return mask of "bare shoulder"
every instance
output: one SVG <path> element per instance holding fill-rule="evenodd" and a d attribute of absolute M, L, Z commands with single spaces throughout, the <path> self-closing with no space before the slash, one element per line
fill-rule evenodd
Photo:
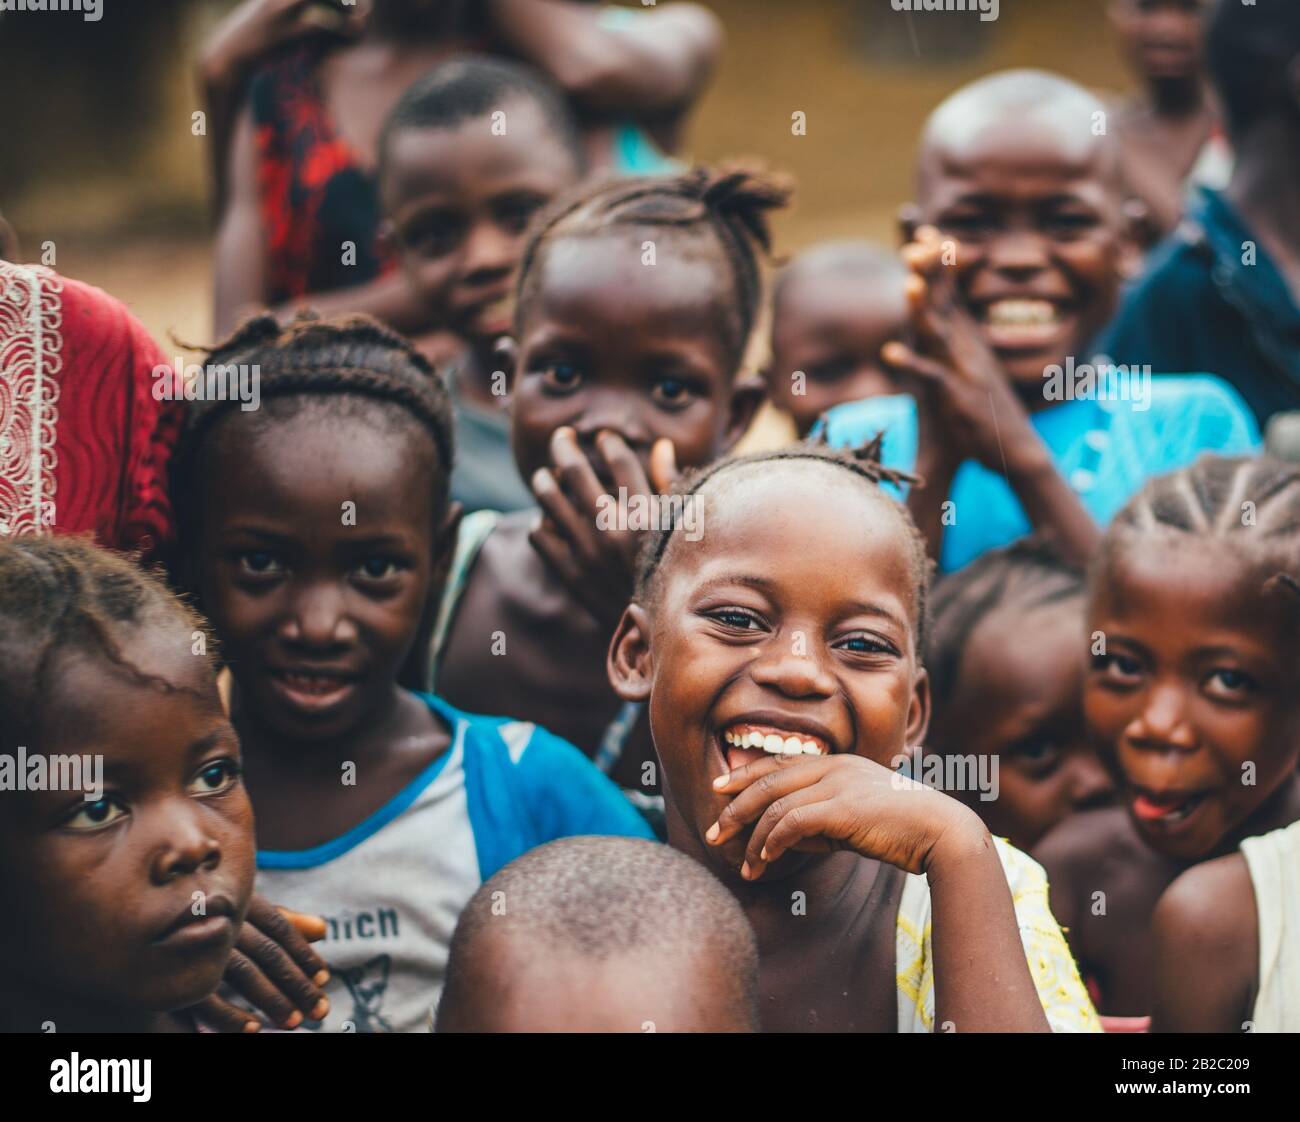
<path fill-rule="evenodd" d="M 1253 930 L 1257 939 L 1258 920 L 1253 886 L 1245 858 L 1238 852 L 1195 865 L 1177 877 L 1162 894 L 1154 913 L 1154 932 L 1162 948 L 1172 944 L 1219 953 L 1240 942 L 1247 927 Z"/>
<path fill-rule="evenodd" d="M 1047 871 L 1049 878 L 1067 876 L 1076 870 L 1093 867 L 1098 860 L 1110 860 L 1142 845 L 1123 807 L 1106 807 L 1072 815 L 1048 833 L 1033 849 L 1032 855 Z"/>

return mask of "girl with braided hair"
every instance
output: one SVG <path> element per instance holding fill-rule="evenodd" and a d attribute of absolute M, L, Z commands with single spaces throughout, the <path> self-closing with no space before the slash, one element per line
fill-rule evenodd
<path fill-rule="evenodd" d="M 515 307 L 511 442 L 521 477 L 530 483 L 541 510 L 500 517 L 482 511 L 466 519 L 433 644 L 438 691 L 463 707 L 535 721 L 571 740 L 625 786 L 643 794 L 658 787 L 649 740 L 636 706 L 620 705 L 603 672 L 610 636 L 632 591 L 636 555 L 647 528 L 624 515 L 667 489 L 678 467 L 702 467 L 729 449 L 746 429 L 762 394 L 758 381 L 741 375 L 762 297 L 762 258 L 769 245 L 767 214 L 784 203 L 788 192 L 779 182 L 745 169 L 695 169 L 683 174 L 586 186 L 540 215 L 520 260 Z"/>
<path fill-rule="evenodd" d="M 523 851 L 554 838 L 578 834 L 650 835 L 637 813 L 579 752 L 544 730 L 518 721 L 472 716 L 429 694 L 410 693 L 397 682 L 455 539 L 458 510 L 448 499 L 452 451 L 451 411 L 445 387 L 412 345 L 369 317 L 300 318 L 284 329 L 265 315 L 252 320 L 209 357 L 212 364 L 247 365 L 260 371 L 261 408 L 247 413 L 228 400 L 196 402 L 175 458 L 183 553 L 179 572 L 213 623 L 234 681 L 230 716 L 243 744 L 247 787 L 257 815 L 258 892 L 299 912 L 325 917 L 329 1010 L 307 1028 L 363 1032 L 427 1030 L 440 990 L 449 942 L 459 911 L 484 879 Z"/>
<path fill-rule="evenodd" d="M 905 481 L 879 465 L 880 439 L 856 455 L 811 445 L 730 460 L 681 480 L 678 491 L 699 506 L 705 533 L 687 535 L 684 520 L 650 535 L 643 550 L 634 598 L 619 622 L 607 659 L 610 679 L 621 698 L 645 704 L 662 769 L 669 844 L 700 861 L 733 891 L 757 934 L 763 1031 L 1094 1031 L 1096 1018 L 1046 900 L 1047 886 L 1039 866 L 990 834 L 974 812 L 945 794 L 906 778 L 897 770 L 920 749 L 930 717 L 930 689 L 922 661 L 930 570 L 924 540 L 907 513 L 880 485 Z"/>
<path fill-rule="evenodd" d="M 1152 1012 L 1156 984 L 1175 975 L 1192 1005 L 1213 991 L 1198 972 L 1202 957 L 1161 960 L 1151 929 L 1161 893 L 1185 870 L 1236 852 L 1244 840 L 1300 821 L 1300 594 L 1300 468 L 1267 458 L 1241 459 L 1206 456 L 1184 470 L 1152 480 L 1109 527 L 1091 572 L 1087 619 L 1091 660 L 1083 685 L 1087 731 L 1122 774 L 1120 806 L 1071 816 L 1035 850 L 1051 875 L 1053 906 L 1098 994 L 1101 1012 L 1123 1019 L 1116 1027 L 1129 1028 Z M 1225 897 L 1216 892 L 1214 871 L 1191 881 L 1197 917 L 1224 909 L 1223 923 L 1241 924 L 1243 894 Z M 1230 1026 L 1240 1031 L 1249 1009 Z M 1219 927 L 1198 925 L 1199 936 Z"/>

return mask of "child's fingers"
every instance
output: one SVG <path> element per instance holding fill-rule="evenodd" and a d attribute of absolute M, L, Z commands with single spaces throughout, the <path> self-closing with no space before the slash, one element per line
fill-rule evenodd
<path fill-rule="evenodd" d="M 215 995 L 211 995 L 203 1002 L 193 1008 L 191 1012 L 209 1026 L 222 1033 L 254 1033 L 261 1030 L 261 1023 L 246 1010 L 241 1009 Z"/>
<path fill-rule="evenodd" d="M 531 488 L 543 512 L 554 528 L 551 532 L 568 543 L 568 548 L 577 552 L 589 565 L 598 562 L 598 554 L 593 539 L 596 531 L 594 522 L 590 522 L 576 508 L 549 468 L 539 468 L 530 479 Z"/>
<path fill-rule="evenodd" d="M 651 449 L 650 464 L 651 482 L 658 494 L 668 494 L 681 474 L 675 457 L 675 447 L 672 441 L 667 437 L 657 440 Z"/>
<path fill-rule="evenodd" d="M 715 789 L 720 792 L 739 791 L 719 815 L 718 819 L 706 834 L 706 841 L 713 845 L 720 845 L 734 837 L 758 818 L 776 801 L 788 798 L 792 793 L 815 785 L 825 772 L 827 758 L 806 756 L 773 756 L 730 773 L 728 782 L 720 786 L 715 780 Z"/>
<path fill-rule="evenodd" d="M 835 839 L 827 833 L 838 829 L 839 811 L 834 799 L 822 798 L 807 800 L 790 808 L 786 813 L 769 821 L 766 815 L 759 825 L 766 826 L 760 838 L 758 825 L 747 849 L 746 860 L 753 871 L 756 862 L 759 871 L 777 860 L 787 851 L 797 846 L 804 851 L 828 851 L 836 848 Z"/>
<path fill-rule="evenodd" d="M 252 958 L 237 948 L 231 954 L 223 980 L 237 993 L 277 1026 L 288 1029 L 296 1028 L 304 1019 L 304 1013 L 296 1007 L 290 997 L 266 976 Z"/>
<path fill-rule="evenodd" d="M 880 353 L 882 361 L 892 369 L 901 373 L 911 375 L 923 382 L 932 383 L 940 383 L 950 376 L 950 369 L 943 364 L 919 354 L 910 347 L 900 341 L 892 341 L 885 344 Z"/>
<path fill-rule="evenodd" d="M 320 934 L 316 938 L 324 937 L 325 922 L 318 917 L 285 912 L 269 903 L 264 897 L 255 894 L 250 901 L 245 924 L 241 931 L 241 947 L 247 951 L 249 947 L 243 947 L 242 938 L 255 930 L 262 934 L 271 944 L 282 950 L 306 978 L 314 980 L 318 986 L 328 981 L 329 973 L 326 962 L 311 946 L 288 916 L 297 916 L 300 922 L 311 927 L 319 925 Z"/>
<path fill-rule="evenodd" d="M 810 821 L 812 808 L 828 802 L 828 792 L 821 783 L 782 796 L 770 804 L 756 822 L 747 843 L 742 876 L 745 876 L 745 865 L 753 877 L 759 875 L 764 867 L 779 855 L 769 843 L 770 836 L 779 824 L 787 821 L 792 829 L 801 829 L 806 822 Z M 815 836 L 817 831 L 809 828 L 798 837 Z"/>
<path fill-rule="evenodd" d="M 561 427 L 551 436 L 550 449 L 555 477 L 564 493 L 585 511 L 594 513 L 598 508 L 598 501 L 606 492 L 588 458 L 579 445 L 574 430 L 568 427 Z"/>
<path fill-rule="evenodd" d="M 529 542 L 565 585 L 576 593 L 584 585 L 584 570 L 574 556 L 572 547 L 567 539 L 544 521 L 542 526 L 536 528 L 529 533 Z"/>
<path fill-rule="evenodd" d="M 640 460 L 623 438 L 616 433 L 605 431 L 597 436 L 597 448 L 609 467 L 616 487 L 625 487 L 629 495 L 650 493 L 651 487 Z"/>
<path fill-rule="evenodd" d="M 296 912 L 278 905 L 277 910 L 287 919 L 293 928 L 309 942 L 321 941 L 329 930 L 326 922 L 322 917 Z"/>

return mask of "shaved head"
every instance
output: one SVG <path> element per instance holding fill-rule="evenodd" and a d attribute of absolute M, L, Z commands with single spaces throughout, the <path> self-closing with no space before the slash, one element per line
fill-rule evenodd
<path fill-rule="evenodd" d="M 1022 153 L 1027 141 L 1059 160 L 1085 167 L 1100 161 L 1107 182 L 1120 185 L 1119 151 L 1108 131 L 1098 135 L 1098 122 L 1105 122 L 1106 108 L 1101 100 L 1077 83 L 1044 71 L 1024 69 L 1001 72 L 978 80 L 959 89 L 933 111 L 923 131 L 918 161 L 918 200 L 924 202 L 936 176 L 948 167 L 964 167 L 977 160 L 996 159 L 1003 146 L 1001 138 L 1014 139 L 1016 151 Z"/>

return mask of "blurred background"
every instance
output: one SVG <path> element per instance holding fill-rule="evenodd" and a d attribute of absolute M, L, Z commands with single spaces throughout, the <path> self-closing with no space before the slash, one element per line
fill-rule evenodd
<path fill-rule="evenodd" d="M 201 107 L 193 69 L 200 43 L 235 0 L 103 0 L 103 20 L 88 24 L 77 13 L 0 13 L 0 97 L 6 109 L 0 131 L 0 209 L 19 232 L 23 260 L 39 261 L 44 243 L 53 242 L 59 271 L 103 287 L 127 303 L 167 350 L 173 337 L 196 344 L 211 341 L 210 223 L 206 195 L 207 137 L 193 135 L 190 116 Z M 894 212 L 910 195 L 912 148 L 926 114 L 949 92 L 978 74 L 1014 66 L 1043 66 L 1100 91 L 1122 91 L 1132 85 L 1104 14 L 1105 0 L 1002 0 L 998 21 L 982 23 L 977 15 L 897 14 L 887 0 L 707 0 L 724 24 L 729 39 L 720 70 L 692 120 L 683 154 L 702 161 L 749 155 L 794 175 L 799 186 L 795 209 L 777 223 L 779 254 L 828 237 L 863 236 L 894 243 Z M 790 122 L 795 111 L 806 113 L 807 134 L 793 136 Z"/>

